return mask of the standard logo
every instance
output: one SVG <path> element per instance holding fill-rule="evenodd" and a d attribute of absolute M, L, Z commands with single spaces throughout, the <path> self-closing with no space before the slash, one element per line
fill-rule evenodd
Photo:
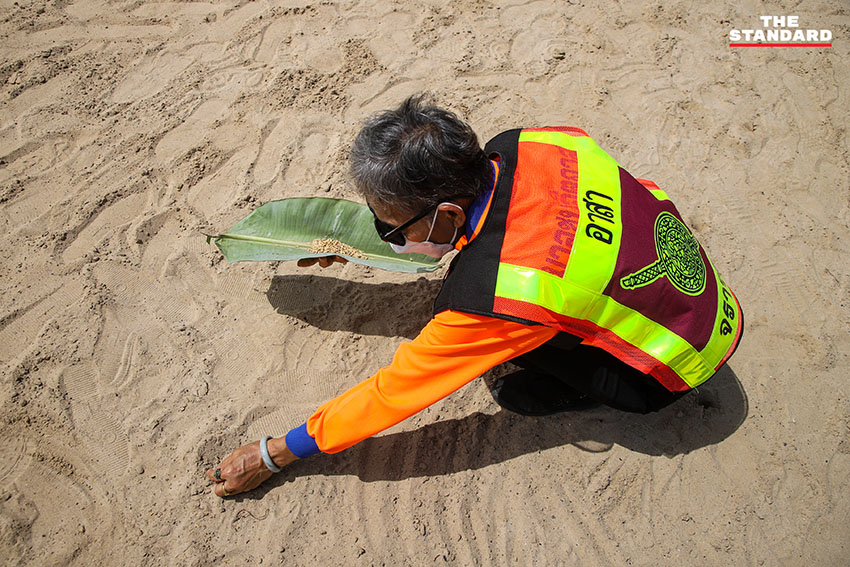
<path fill-rule="evenodd" d="M 762 25 L 762 29 L 732 29 L 729 33 L 730 47 L 775 46 L 831 47 L 832 31 L 828 29 L 799 29 L 799 16 L 759 16 Z"/>
<path fill-rule="evenodd" d="M 706 284 L 706 268 L 697 241 L 683 223 L 670 212 L 664 211 L 656 218 L 654 232 L 658 260 L 636 272 L 621 279 L 620 284 L 625 289 L 634 289 L 648 285 L 666 275 L 671 284 L 683 293 L 694 296 L 700 295 L 704 291 Z"/>

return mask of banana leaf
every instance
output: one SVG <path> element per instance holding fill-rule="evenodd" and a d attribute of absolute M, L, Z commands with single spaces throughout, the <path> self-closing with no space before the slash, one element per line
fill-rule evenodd
<path fill-rule="evenodd" d="M 374 218 L 367 206 L 349 200 L 315 197 L 311 198 L 291 198 L 268 202 L 262 205 L 232 227 L 229 232 L 216 235 L 207 235 L 207 243 L 212 239 L 228 262 L 255 261 L 293 260 L 334 255 L 343 256 L 351 262 L 391 271 L 412 273 L 429 272 L 439 267 L 439 261 L 428 256 L 416 254 L 399 255 L 393 252 L 389 245 L 380 239 L 374 227 Z M 317 239 L 333 239 L 356 249 L 364 257 L 358 257 L 348 253 L 311 251 L 312 242 Z"/>

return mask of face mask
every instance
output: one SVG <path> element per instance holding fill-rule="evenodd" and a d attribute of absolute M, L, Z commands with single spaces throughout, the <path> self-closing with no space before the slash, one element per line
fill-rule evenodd
<path fill-rule="evenodd" d="M 454 249 L 454 242 L 457 235 L 457 226 L 449 243 L 435 243 L 429 241 L 439 210 L 437 210 L 434 215 L 430 229 L 425 241 L 421 242 L 410 241 L 403 235 L 406 243 L 402 246 L 390 243 L 391 248 L 398 254 L 413 254 L 411 253 L 423 254 L 438 259 Z M 461 207 L 453 203 L 440 203 L 452 205 L 463 211 Z"/>

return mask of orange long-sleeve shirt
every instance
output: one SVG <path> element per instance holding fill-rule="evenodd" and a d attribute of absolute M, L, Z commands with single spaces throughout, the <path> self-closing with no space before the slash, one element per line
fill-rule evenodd
<path fill-rule="evenodd" d="M 544 326 L 531 326 L 484 316 L 445 311 L 434 317 L 414 340 L 400 345 L 390 365 L 380 370 L 373 376 L 324 404 L 306 421 L 303 432 L 315 441 L 315 451 L 335 453 L 392 426 L 452 393 L 493 367 L 531 350 L 551 339 L 558 331 Z M 301 438 L 296 444 L 296 449 L 306 443 L 309 449 L 309 440 Z"/>

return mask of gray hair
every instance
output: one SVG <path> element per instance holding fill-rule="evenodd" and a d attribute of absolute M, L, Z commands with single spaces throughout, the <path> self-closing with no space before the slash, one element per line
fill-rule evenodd
<path fill-rule="evenodd" d="M 411 213 L 463 194 L 477 196 L 484 192 L 492 180 L 491 164 L 481 148 L 473 130 L 453 113 L 425 102 L 425 96 L 420 94 L 409 97 L 395 110 L 383 111 L 369 118 L 354 140 L 351 155 L 351 172 L 358 191 L 370 202 L 378 202 Z"/>

